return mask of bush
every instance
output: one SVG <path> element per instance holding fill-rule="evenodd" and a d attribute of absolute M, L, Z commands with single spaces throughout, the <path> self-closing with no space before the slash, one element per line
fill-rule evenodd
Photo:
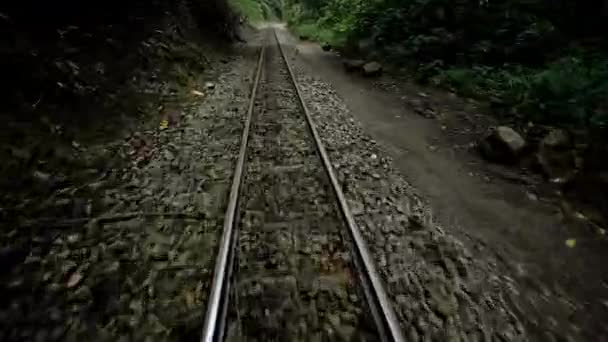
<path fill-rule="evenodd" d="M 503 107 L 514 108 L 528 119 L 539 122 L 591 127 L 602 127 L 608 124 L 608 116 L 605 111 L 608 97 L 608 62 L 584 62 L 580 58 L 568 57 L 552 63 L 541 69 L 532 69 L 519 66 L 509 66 L 502 68 L 479 66 L 471 68 L 454 68 L 443 71 L 436 78 L 436 82 L 448 86 L 466 96 L 489 99 Z"/>
<path fill-rule="evenodd" d="M 278 0 L 229 0 L 230 6 L 243 16 L 249 21 L 255 23 L 270 19 L 281 18 L 282 16 L 282 3 Z"/>
<path fill-rule="evenodd" d="M 344 46 L 356 25 L 356 15 L 359 1 L 355 0 L 334 0 L 328 2 L 319 10 L 312 10 L 300 4 L 293 4 L 287 7 L 288 24 L 296 34 L 308 37 L 314 40 L 334 46 L 339 47 Z"/>
<path fill-rule="evenodd" d="M 502 113 L 521 114 L 527 119 L 565 125 L 603 126 L 608 119 L 608 71 L 606 54 L 608 43 L 602 29 L 608 21 L 600 3 L 572 2 L 565 6 L 547 2 L 533 1 L 525 5 L 518 1 L 497 2 L 462 0 L 452 2 L 445 0 L 292 0 L 287 4 L 290 11 L 290 25 L 298 33 L 339 48 L 348 45 L 346 51 L 356 51 L 362 39 L 372 44 L 374 53 L 402 66 L 414 67 L 417 80 L 427 81 L 448 86 L 467 96 L 489 99 Z"/>
<path fill-rule="evenodd" d="M 229 2 L 232 7 L 243 16 L 247 18 L 250 22 L 258 22 L 263 20 L 264 16 L 263 11 L 261 5 L 258 1 L 254 0 L 230 0 Z"/>
<path fill-rule="evenodd" d="M 530 109 L 537 112 L 553 116 L 547 119 L 574 123 L 573 124 L 602 126 L 606 125 L 607 115 L 600 113 L 608 98 L 608 63 L 595 62 L 587 63 L 578 58 L 569 57 L 550 64 L 547 69 L 541 71 L 533 76 L 530 92 Z"/>

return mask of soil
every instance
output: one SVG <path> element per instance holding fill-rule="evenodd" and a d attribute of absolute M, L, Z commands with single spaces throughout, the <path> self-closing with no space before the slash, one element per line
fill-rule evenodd
<path fill-rule="evenodd" d="M 379 79 L 369 79 L 345 72 L 341 59 L 336 53 L 323 51 L 321 47 L 311 42 L 300 42 L 285 32 L 283 36 L 292 57 L 311 87 L 319 88 L 309 100 L 326 101 L 322 93 L 335 92 L 336 101 L 346 107 L 349 118 L 340 122 L 346 128 L 353 119 L 371 140 L 377 143 L 417 196 L 422 198 L 431 214 L 446 234 L 461 242 L 478 263 L 485 264 L 488 278 L 498 277 L 497 289 L 486 289 L 500 293 L 499 288 L 511 288 L 510 295 L 505 297 L 508 309 L 523 325 L 525 332 L 519 336 L 524 339 L 539 340 L 565 339 L 576 340 L 606 340 L 608 332 L 603 324 L 608 316 L 608 276 L 602 266 L 608 254 L 604 237 L 585 223 L 564 214 L 551 186 L 526 172 L 489 164 L 479 158 L 473 145 L 497 121 L 484 113 L 483 105 L 443 91 L 420 87 L 409 82 L 385 76 Z M 335 109 L 326 108 L 325 120 L 337 114 Z M 565 242 L 576 238 L 576 245 L 571 249 Z M 360 157 L 366 151 L 357 151 Z"/>

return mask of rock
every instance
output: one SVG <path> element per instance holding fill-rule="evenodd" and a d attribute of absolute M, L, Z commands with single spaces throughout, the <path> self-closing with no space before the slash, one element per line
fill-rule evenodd
<path fill-rule="evenodd" d="M 125 241 L 121 240 L 117 240 L 107 247 L 112 252 L 118 254 L 126 253 L 130 250 L 130 246 Z"/>
<path fill-rule="evenodd" d="M 491 161 L 503 163 L 511 163 L 517 160 L 526 145 L 526 143 L 522 136 L 510 127 L 503 126 L 499 126 L 487 136 L 479 144 L 480 153 L 481 153 L 483 157 Z"/>
<path fill-rule="evenodd" d="M 340 314 L 340 321 L 345 323 L 354 325 L 357 324 L 358 320 L 357 316 L 351 312 L 344 312 Z"/>
<path fill-rule="evenodd" d="M 205 89 L 210 90 L 216 89 L 215 88 L 215 84 L 212 82 L 206 82 L 205 85 Z"/>
<path fill-rule="evenodd" d="M 73 261 L 69 260 L 66 261 L 65 260 L 61 266 L 61 271 L 63 275 L 66 275 L 76 269 L 78 265 Z"/>
<path fill-rule="evenodd" d="M 411 326 L 408 332 L 408 341 L 414 342 L 418 342 L 420 340 L 419 335 L 415 327 Z"/>
<path fill-rule="evenodd" d="M 93 299 L 93 295 L 92 292 L 88 286 L 83 286 L 79 288 L 70 296 L 73 301 L 80 302 L 86 302 Z"/>
<path fill-rule="evenodd" d="M 434 308 L 437 312 L 445 317 L 449 317 L 454 314 L 457 310 L 457 305 L 454 299 L 452 297 L 451 299 L 445 298 L 445 299 L 438 300 L 440 299 L 435 299 L 435 303 Z"/>
<path fill-rule="evenodd" d="M 81 273 L 77 272 L 76 272 L 72 274 L 68 280 L 67 284 L 67 288 L 72 288 L 76 287 L 80 284 L 84 277 Z"/>
<path fill-rule="evenodd" d="M 352 214 L 356 216 L 361 215 L 365 212 L 365 209 L 364 204 L 358 201 L 349 201 L 349 207 Z"/>
<path fill-rule="evenodd" d="M 574 152 L 571 148 L 572 146 L 570 138 L 566 132 L 562 130 L 553 130 L 546 135 L 541 141 L 536 156 L 536 160 L 544 175 L 553 181 L 559 183 L 563 183 L 574 174 L 576 166 L 576 157 Z"/>
<path fill-rule="evenodd" d="M 155 244 L 153 248 L 150 251 L 150 256 L 153 260 L 158 261 L 164 261 L 168 260 L 168 253 L 169 249 L 166 245 L 160 244 Z"/>
<path fill-rule="evenodd" d="M 168 150 L 164 150 L 163 153 L 164 157 L 167 161 L 171 161 L 175 159 L 175 154 L 172 152 Z"/>
<path fill-rule="evenodd" d="M 32 177 L 37 181 L 41 183 L 50 183 L 52 179 L 51 180 L 52 176 L 50 174 L 37 170 L 33 172 Z"/>
<path fill-rule="evenodd" d="M 365 61 L 361 60 L 353 60 L 347 59 L 349 60 L 344 60 L 343 63 L 344 67 L 347 72 L 355 72 L 362 71 L 365 64 Z"/>
<path fill-rule="evenodd" d="M 546 147 L 557 148 L 569 148 L 572 144 L 572 140 L 568 132 L 562 129 L 553 129 L 542 139 L 541 144 Z"/>
<path fill-rule="evenodd" d="M 419 212 L 415 212 L 411 214 L 413 215 L 408 216 L 408 220 L 410 228 L 414 230 L 423 229 L 426 227 L 425 222 L 424 215 Z"/>
<path fill-rule="evenodd" d="M 328 320 L 331 326 L 335 329 L 340 326 L 340 323 L 341 321 L 339 316 L 334 314 L 330 314 L 328 317 Z"/>
<path fill-rule="evenodd" d="M 339 276 L 322 275 L 317 278 L 313 281 L 312 288 L 312 296 L 322 292 L 330 293 L 335 296 L 339 298 L 347 298 L 348 296 L 346 289 L 345 280 Z"/>
<path fill-rule="evenodd" d="M 335 328 L 336 331 L 341 340 L 341 341 L 348 342 L 353 341 L 356 331 L 355 327 L 348 325 L 340 325 L 339 327 Z"/>
<path fill-rule="evenodd" d="M 81 234 L 77 233 L 72 234 L 68 235 L 67 240 L 68 244 L 73 245 L 74 245 L 81 241 L 82 237 Z"/>
<path fill-rule="evenodd" d="M 330 51 L 332 48 L 331 44 L 327 43 L 323 43 L 321 46 L 322 50 L 325 51 Z"/>
<path fill-rule="evenodd" d="M 382 73 L 382 66 L 380 63 L 376 62 L 370 62 L 363 65 L 363 75 L 367 77 L 373 77 L 380 76 Z"/>
<path fill-rule="evenodd" d="M 437 313 L 446 318 L 451 316 L 456 313 L 458 308 L 458 304 L 456 298 L 451 295 L 441 286 L 437 284 L 434 284 L 430 286 L 429 285 L 428 290 L 431 300 L 430 302 L 431 306 Z"/>
<path fill-rule="evenodd" d="M 101 189 L 106 186 L 107 182 L 108 181 L 96 181 L 98 182 L 94 182 L 87 185 L 87 188 L 92 191 L 97 191 Z"/>
<path fill-rule="evenodd" d="M 183 210 L 190 203 L 191 199 L 192 196 L 188 193 L 177 194 L 172 200 L 171 203 L 173 207 L 179 210 Z"/>

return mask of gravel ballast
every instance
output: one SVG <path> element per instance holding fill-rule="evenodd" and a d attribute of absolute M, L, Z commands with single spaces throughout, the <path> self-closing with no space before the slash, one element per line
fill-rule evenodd
<path fill-rule="evenodd" d="M 329 153 L 359 226 L 368 242 L 407 337 L 411 341 L 434 339 L 441 340 L 463 340 L 470 341 L 498 338 L 510 340 L 524 339 L 524 327 L 507 303 L 510 297 L 517 294 L 509 277 L 498 275 L 491 264 L 473 259 L 469 250 L 455 237 L 447 233 L 432 218 L 432 214 L 416 192 L 392 166 L 392 161 L 378 144 L 363 131 L 331 86 L 300 72 L 298 78 L 305 99 Z"/>
<path fill-rule="evenodd" d="M 3 242 L 14 242 L 2 250 L 3 256 L 18 258 L 21 251 L 27 253 L 24 261 L 3 274 L 3 306 L 0 310 L 1 329 L 0 340 L 61 341 L 180 341 L 199 338 L 228 194 L 250 90 L 251 73 L 255 66 L 255 56 L 246 52 L 233 57 L 217 56 L 213 68 L 200 75 L 200 80 L 213 80 L 197 84 L 167 86 L 162 79 L 150 86 L 142 85 L 141 92 L 161 92 L 165 98 L 180 98 L 177 108 L 123 139 L 103 146 L 74 146 L 90 156 L 95 152 L 122 160 L 117 167 L 107 168 L 108 162 L 102 158 L 99 169 L 91 169 L 93 180 L 82 185 L 66 183 L 40 205 L 69 207 L 70 216 L 25 221 L 24 226 L 4 231 Z"/>

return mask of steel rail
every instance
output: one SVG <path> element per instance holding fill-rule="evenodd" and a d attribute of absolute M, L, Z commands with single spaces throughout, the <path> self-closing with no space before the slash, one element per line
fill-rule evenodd
<path fill-rule="evenodd" d="M 201 341 L 206 342 L 219 341 L 223 340 L 230 285 L 230 277 L 232 273 L 232 265 L 234 257 L 234 244 L 236 240 L 236 222 L 239 198 L 242 181 L 253 111 L 257 92 L 262 71 L 262 66 L 265 54 L 266 42 L 261 48 L 247 113 L 243 130 L 238 158 L 233 177 L 227 210 L 224 219 L 222 236 L 220 242 L 219 250 L 215 265 L 212 284 L 207 306 Z"/>
<path fill-rule="evenodd" d="M 360 260 L 358 264 L 360 276 L 366 276 L 363 281 L 365 296 L 377 326 L 380 337 L 383 341 L 405 341 L 400 326 L 376 268 L 366 243 L 348 206 L 346 198 L 339 183 L 328 155 L 322 143 L 320 136 L 312 119 L 310 112 L 305 103 L 293 70 L 286 57 L 275 29 L 273 29 L 274 36 L 279 47 L 280 53 L 284 61 L 297 94 L 298 101 L 305 116 L 309 129 L 313 136 L 317 150 L 321 158 L 339 204 L 339 208 L 346 222 L 355 247 L 356 253 Z"/>

